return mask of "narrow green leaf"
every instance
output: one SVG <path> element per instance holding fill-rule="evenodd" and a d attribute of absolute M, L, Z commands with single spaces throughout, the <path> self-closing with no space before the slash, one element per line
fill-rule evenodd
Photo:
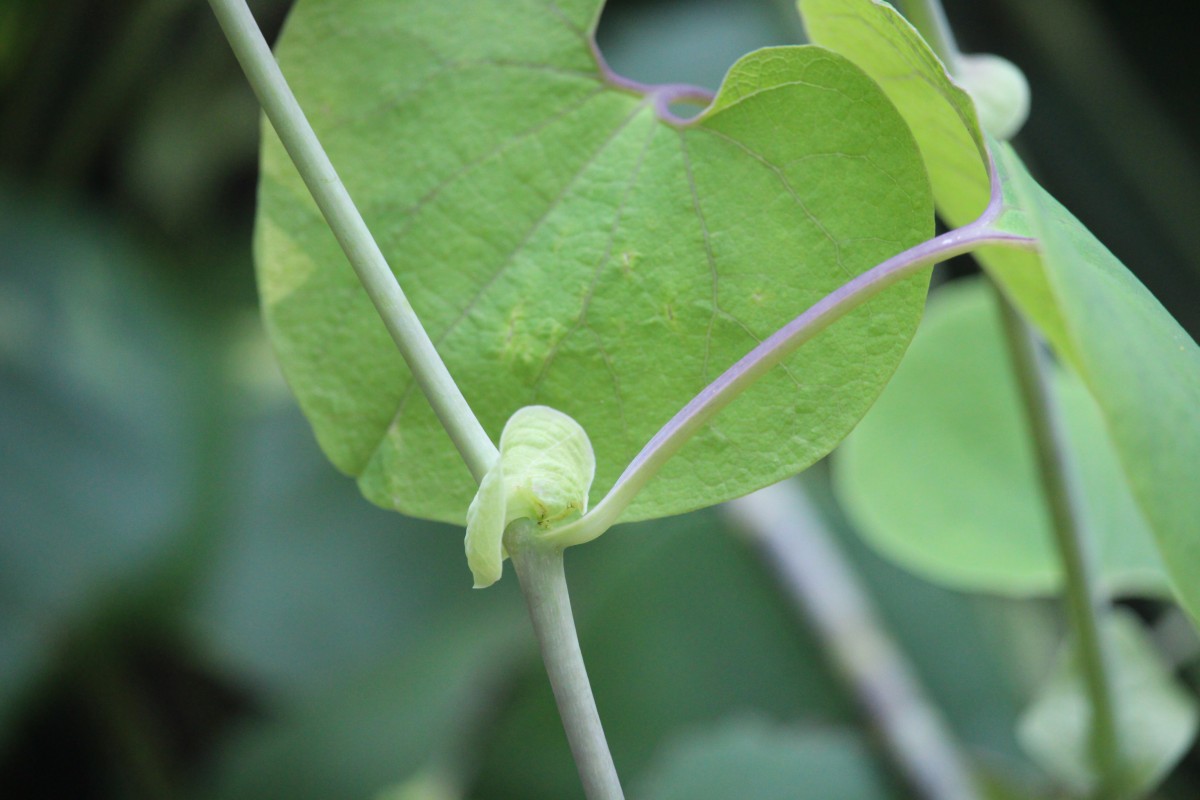
<path fill-rule="evenodd" d="M 932 235 L 931 200 L 920 156 L 903 120 L 872 80 L 844 59 L 819 48 L 779 48 L 751 54 L 733 67 L 714 109 L 687 125 L 657 116 L 657 100 L 616 85 L 598 65 L 591 42 L 600 0 L 572 3 L 360 0 L 332 3 L 299 2 L 281 40 L 278 56 L 323 142 L 469 402 L 493 437 L 517 408 L 540 403 L 567 412 L 589 432 L 596 454 L 595 503 L 659 426 L 719 373 L 770 333 L 850 277 Z M 461 523 L 475 487 L 400 359 L 276 139 L 265 135 L 257 242 L 260 285 L 267 324 L 286 374 L 330 459 L 357 477 L 368 499 L 409 514 Z M 828 452 L 862 416 L 895 368 L 919 318 L 925 283 L 922 276 L 877 298 L 808 345 L 728 409 L 661 472 L 626 512 L 626 520 L 660 516 L 720 502 L 797 472 Z"/>
<path fill-rule="evenodd" d="M 1034 182 L 1011 149 L 1000 144 L 996 149 L 1003 180 L 1010 185 L 1041 245 L 1041 263 L 1063 319 L 1071 358 L 1098 404 L 1132 490 L 1152 528 L 1178 598 L 1195 620 L 1200 620 L 1200 493 L 1194 491 L 1196 468 L 1200 461 L 1200 348 L 1140 282 L 1063 207 Z"/>
<path fill-rule="evenodd" d="M 640 800 L 727 800 L 738 797 L 760 800 L 882 800 L 896 796 L 887 789 L 887 782 L 864 743 L 850 732 L 782 728 L 751 720 L 725 723 L 705 731 L 680 737 L 666 749 L 633 795 Z"/>
<path fill-rule="evenodd" d="M 1195 699 L 1169 674 L 1135 616 L 1116 611 L 1105 622 L 1111 644 L 1117 726 L 1123 758 L 1119 769 L 1121 783 L 1116 788 L 1119 797 L 1141 797 L 1151 791 L 1186 752 L 1197 730 L 1198 714 Z M 1017 733 L 1023 748 L 1052 775 L 1079 793 L 1091 793 L 1098 780 L 1089 755 L 1091 711 L 1084 680 L 1078 668 L 1075 648 L 1069 641 L 1046 683 L 1020 721 Z"/>
<path fill-rule="evenodd" d="M 1052 593 L 1061 587 L 1062 573 L 1017 387 L 1008 358 L 996 300 L 982 280 L 956 282 L 936 292 L 908 355 L 877 403 L 839 451 L 835 462 L 837 491 L 864 537 L 891 559 L 933 581 L 961 589 L 1019 595 Z M 1077 377 L 1055 368 L 1053 376 L 1081 486 L 1086 524 L 1098 543 L 1102 583 L 1110 592 L 1163 594 L 1170 590 L 1151 534 L 1131 494 L 1096 405 Z"/>

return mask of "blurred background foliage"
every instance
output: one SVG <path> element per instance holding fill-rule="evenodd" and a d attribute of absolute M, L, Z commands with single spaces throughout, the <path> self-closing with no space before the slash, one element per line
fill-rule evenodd
<path fill-rule="evenodd" d="M 281 381 L 257 321 L 250 246 L 256 172 L 257 107 L 205 3 L 194 0 L 0 0 L 0 796 L 7 798 L 572 798 L 581 793 L 514 581 L 473 593 L 458 529 L 407 519 L 371 507 L 325 462 Z M 714 510 L 658 522 L 620 527 L 568 559 L 582 642 L 618 767 L 637 797 L 777 796 L 800 780 L 811 797 L 896 798 L 907 796 L 868 726 L 757 552 Z M 1034 110 L 1021 144 L 1048 187 L 1130 265 L 1194 336 L 1200 333 L 1200 171 L 1194 30 L 1174 17 L 1183 2 L 1145 7 L 1116 0 L 946 0 L 947 11 L 966 49 L 997 51 L 1024 67 L 1034 88 Z M 807 485 L 865 579 L 887 622 L 965 746 L 999 778 L 996 797 L 1052 796 L 1053 789 L 1015 745 L 1014 722 L 1052 657 L 1063 624 L 1055 604 L 958 594 L 926 584 L 871 554 L 844 522 L 819 465 Z M 687 81 L 715 87 L 732 60 L 757 46 L 800 42 L 803 30 L 784 0 L 612 1 L 602 23 L 601 44 L 615 69 L 644 81 Z M 1200 757 L 1193 751 L 1158 794 L 1162 798 L 1196 797 Z M 1134 604 L 1168 645 L 1188 638 L 1157 603 Z M 284 22 L 288 0 L 251 3 L 270 39 Z M 1192 660 L 1182 673 L 1194 689 L 1200 677 Z"/>

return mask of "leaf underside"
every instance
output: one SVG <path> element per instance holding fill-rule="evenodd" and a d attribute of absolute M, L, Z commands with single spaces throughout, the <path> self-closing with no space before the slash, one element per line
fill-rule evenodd
<path fill-rule="evenodd" d="M 696 393 L 754 345 L 844 281 L 932 234 L 932 203 L 921 157 L 904 122 L 876 85 L 844 58 L 815 47 L 762 50 L 735 64 L 712 108 L 688 126 L 660 119 L 652 98 L 611 84 L 598 65 L 591 42 L 601 2 L 308 0 L 295 7 L 278 49 L 278 58 L 328 152 L 452 373 L 488 432 L 495 437 L 516 408 L 537 403 L 565 411 L 581 423 L 595 446 L 597 469 L 590 500 L 596 503 L 650 436 Z M 285 372 L 331 461 L 358 479 L 369 500 L 413 515 L 461 523 L 475 486 L 402 361 L 273 133 L 265 132 L 256 249 L 266 323 Z M 887 292 L 822 334 L 739 399 L 674 459 L 628 509 L 625 520 L 675 514 L 740 495 L 800 470 L 832 449 L 865 412 L 897 365 L 919 318 L 926 283 L 922 276 Z"/>

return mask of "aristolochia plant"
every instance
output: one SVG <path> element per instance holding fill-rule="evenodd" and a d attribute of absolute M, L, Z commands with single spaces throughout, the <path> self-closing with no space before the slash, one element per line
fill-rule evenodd
<path fill-rule="evenodd" d="M 1151 787 L 1192 739 L 1196 715 L 1146 648 L 1135 622 L 1110 614 L 1105 593 L 1117 584 L 1169 588 L 1194 618 L 1200 611 L 1200 494 L 1181 489 L 1200 457 L 1200 350 L 1131 274 L 1032 179 L 1004 139 L 1017 131 L 1028 109 L 1028 88 L 1016 67 L 996 57 L 958 54 L 934 3 L 911 4 L 938 53 L 892 7 L 876 0 L 800 0 L 813 46 L 758 50 L 735 63 L 715 97 L 693 86 L 645 86 L 613 74 L 593 42 L 603 0 L 300 0 L 280 41 L 277 58 L 313 124 L 310 128 L 242 2 L 210 0 L 275 128 L 264 133 L 256 251 L 264 317 L 282 366 L 327 455 L 375 503 L 420 517 L 467 525 L 466 556 L 478 587 L 498 580 L 506 555 L 514 559 L 588 797 L 621 797 L 580 659 L 561 571 L 561 549 L 594 538 L 619 521 L 662 517 L 734 498 L 801 471 L 830 452 L 862 419 L 897 369 L 923 312 L 930 265 L 973 251 L 998 289 L 1016 379 L 1005 377 L 1011 430 L 1027 421 L 1035 435 L 1015 469 L 1045 523 L 1032 549 L 985 562 L 986 541 L 1008 510 L 956 544 L 924 546 L 902 532 L 926 525 L 935 538 L 952 506 L 911 509 L 904 458 L 923 441 L 886 439 L 908 424 L 884 410 L 855 438 L 838 483 L 869 535 L 928 575 L 976 588 L 1024 593 L 1065 589 L 1078 641 L 1026 720 L 1021 736 L 1051 771 L 1082 790 L 1132 796 Z M 971 298 L 959 321 L 996 364 L 1009 375 L 992 313 Z M 1059 396 L 1091 416 L 1064 436 L 1056 410 Z M 1154 737 L 1131 735 L 1151 708 L 1168 708 L 1153 717 Z M 1058 366 L 1046 366 L 1028 324 L 1052 347 Z M 1105 543 L 1099 573 L 1088 552 L 1093 529 Z M 908 408 L 925 409 L 919 380 L 909 381 Z M 1077 479 L 1071 453 L 1099 453 Z M 953 229 L 933 238 L 935 209 Z M 678 102 L 704 107 L 694 118 L 678 116 Z M 961 401 L 947 400 L 947 415 L 971 412 Z"/>

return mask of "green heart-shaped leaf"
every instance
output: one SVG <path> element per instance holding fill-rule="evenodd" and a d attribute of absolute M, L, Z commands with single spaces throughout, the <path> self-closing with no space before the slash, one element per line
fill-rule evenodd
<path fill-rule="evenodd" d="M 686 125 L 667 112 L 668 93 L 633 89 L 600 66 L 592 39 L 600 1 L 300 2 L 289 22 L 277 54 L 312 122 L 452 373 L 489 433 L 495 436 L 515 409 L 534 403 L 558 408 L 578 420 L 592 439 L 598 463 L 590 500 L 597 501 L 653 433 L 691 397 L 762 339 L 847 279 L 932 234 L 931 200 L 919 153 L 903 120 L 872 80 L 842 57 L 814 47 L 761 50 L 735 64 L 712 108 Z M 265 136 L 257 245 L 264 315 L 286 374 L 331 461 L 358 478 L 369 499 L 414 515 L 461 523 L 475 489 L 276 139 Z M 865 412 L 895 368 L 919 317 L 926 282 L 922 276 L 877 298 L 809 344 L 720 415 L 632 504 L 624 520 L 672 514 L 740 495 L 802 469 L 830 450 Z"/>
<path fill-rule="evenodd" d="M 963 589 L 1021 595 L 1055 592 L 1062 584 L 1061 562 L 1054 548 L 1051 516 L 1044 500 L 1032 443 L 1005 343 L 997 300 L 982 280 L 956 282 L 934 292 L 924 321 L 902 365 L 880 399 L 836 454 L 837 492 L 862 532 L 882 553 L 933 581 Z M 1150 532 L 1130 492 L 1094 402 L 1076 376 L 1056 368 L 1053 384 L 1076 465 L 1087 528 L 1095 534 L 1104 588 L 1118 592 L 1164 594 L 1168 583 Z"/>

